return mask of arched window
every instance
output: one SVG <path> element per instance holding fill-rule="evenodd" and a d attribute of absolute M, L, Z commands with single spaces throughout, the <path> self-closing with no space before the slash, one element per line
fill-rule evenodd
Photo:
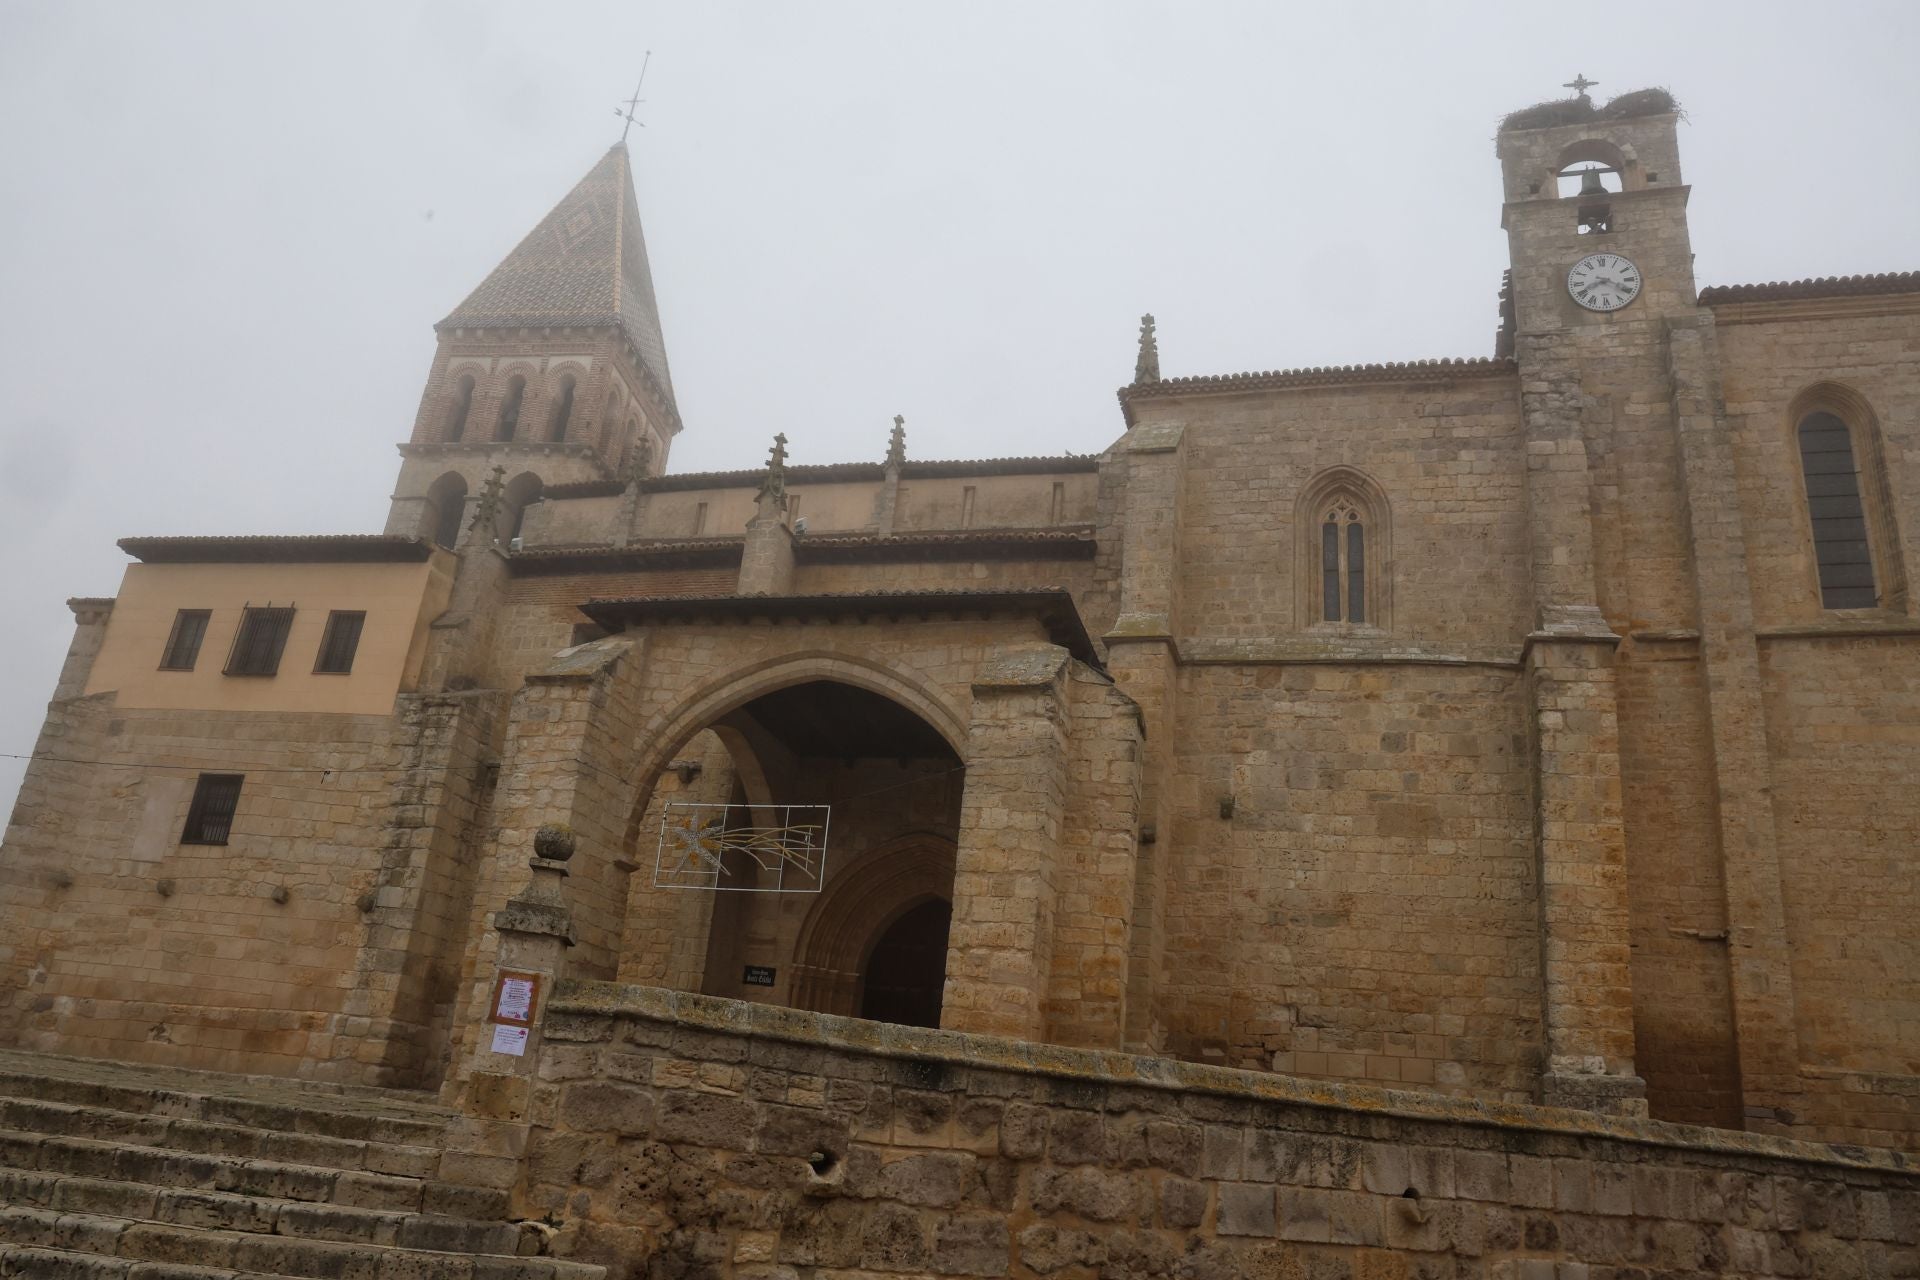
<path fill-rule="evenodd" d="M 1349 497 L 1343 494 L 1336 498 L 1322 515 L 1321 532 L 1321 621 L 1363 623 L 1369 621 L 1365 593 L 1365 524 L 1358 509 Z"/>
<path fill-rule="evenodd" d="M 422 525 L 438 545 L 451 549 L 457 542 L 464 516 L 468 487 L 465 480 L 457 474 L 449 473 L 437 479 L 427 492 Z"/>
<path fill-rule="evenodd" d="M 1822 609 L 1882 608 L 1904 612 L 1908 607 L 1904 558 L 1880 430 L 1873 409 L 1862 395 L 1841 383 L 1820 383 L 1801 392 L 1790 405 L 1787 420 L 1801 468 L 1814 572 L 1809 587 L 1816 589 Z"/>
<path fill-rule="evenodd" d="M 1296 507 L 1298 602 L 1303 625 L 1384 630 L 1389 627 L 1391 597 L 1388 506 L 1384 493 L 1373 480 L 1352 467 L 1335 467 L 1318 475 L 1302 491 Z"/>
<path fill-rule="evenodd" d="M 1830 412 L 1818 411 L 1803 416 L 1796 428 L 1816 560 L 1822 608 L 1831 609 L 1874 607 L 1879 602 L 1869 531 L 1851 433 L 1846 422 Z"/>
<path fill-rule="evenodd" d="M 514 440 L 525 392 L 525 378 L 517 374 L 510 379 L 506 395 L 502 403 L 494 439 L 497 443 Z"/>
<path fill-rule="evenodd" d="M 445 439 L 452 443 L 462 439 L 471 409 L 475 391 L 475 379 L 469 375 L 460 379 L 448 421 Z"/>
<path fill-rule="evenodd" d="M 573 375 L 566 375 L 561 379 L 560 392 L 549 430 L 548 440 L 552 442 L 564 442 L 572 412 L 576 383 Z"/>
<path fill-rule="evenodd" d="M 502 497 L 507 527 L 505 538 L 510 543 L 521 535 L 526 513 L 529 508 L 540 500 L 544 487 L 541 478 L 531 473 L 522 473 L 506 485 Z"/>

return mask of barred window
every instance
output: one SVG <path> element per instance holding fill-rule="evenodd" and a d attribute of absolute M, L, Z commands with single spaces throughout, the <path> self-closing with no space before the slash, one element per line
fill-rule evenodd
<path fill-rule="evenodd" d="M 230 834 L 244 775 L 204 774 L 199 775 L 181 840 L 182 844 L 227 845 Z"/>
<path fill-rule="evenodd" d="M 331 611 L 328 618 L 314 669 L 316 673 L 331 674 L 350 674 L 366 616 L 363 611 Z"/>
<path fill-rule="evenodd" d="M 183 610 L 177 612 L 160 664 L 161 670 L 190 671 L 194 669 L 210 616 L 210 610 Z"/>
<path fill-rule="evenodd" d="M 1799 423 L 1798 436 L 1812 528 L 1823 609 L 1872 607 L 1878 602 L 1867 525 L 1850 433 L 1846 424 L 1831 413 L 1818 412 L 1807 416 Z"/>
<path fill-rule="evenodd" d="M 246 607 L 224 673 L 231 676 L 271 676 L 275 674 L 288 636 L 294 613 L 293 607 Z"/>

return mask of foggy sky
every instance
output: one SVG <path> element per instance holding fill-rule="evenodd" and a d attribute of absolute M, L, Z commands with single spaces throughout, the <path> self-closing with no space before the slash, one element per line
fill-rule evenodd
<path fill-rule="evenodd" d="M 0 491 L 12 540 L 0 563 L 8 625 L 0 635 L 0 753 L 30 752 L 72 628 L 65 598 L 116 592 L 126 534 L 378 532 L 433 351 L 432 329 L 619 136 L 613 111 L 653 49 L 633 161 L 684 432 L 672 448 L 671 471 L 758 465 L 777 430 L 799 463 L 881 458 L 892 414 L 906 415 L 910 457 L 1100 451 L 1123 430 L 1113 391 L 1130 377 L 1138 315 L 1156 312 L 1166 376 L 1491 353 L 1504 245 L 1493 131 L 1505 111 L 1556 96 L 1577 71 L 1599 80 L 1595 98 L 1659 84 L 1679 97 L 1698 281 L 1703 285 L 1920 268 L 1919 4 L 1897 3 L 1560 4 L 992 3 L 94 3 L 0 1 Z M 0 814 L 10 808 L 23 762 L 0 758 Z"/>

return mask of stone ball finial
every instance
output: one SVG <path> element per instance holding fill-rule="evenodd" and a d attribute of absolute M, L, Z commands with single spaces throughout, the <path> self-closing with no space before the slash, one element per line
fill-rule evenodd
<path fill-rule="evenodd" d="M 562 824 L 544 824 L 535 831 L 534 846 L 536 856 L 556 862 L 567 862 L 574 854 L 576 845 L 574 833 L 569 826 Z"/>

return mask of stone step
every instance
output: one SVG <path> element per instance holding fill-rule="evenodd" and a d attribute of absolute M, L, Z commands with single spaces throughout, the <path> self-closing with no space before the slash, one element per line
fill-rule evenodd
<path fill-rule="evenodd" d="M 185 1226 L 440 1251 L 509 1254 L 538 1253 L 538 1239 L 516 1224 L 248 1196 L 204 1189 L 166 1189 L 147 1184 L 37 1172 L 0 1170 L 0 1204 L 106 1215 Z"/>
<path fill-rule="evenodd" d="M 0 1207 L 0 1245 L 53 1250 L 130 1262 L 165 1263 L 250 1274 L 318 1280 L 605 1280 L 603 1267 L 549 1258 L 488 1255 L 358 1244 L 176 1225 L 102 1214 L 74 1213 L 16 1205 Z M 131 1279 L 131 1268 L 126 1272 L 105 1271 L 96 1274 Z"/>
<path fill-rule="evenodd" d="M 180 1189 L 214 1191 L 266 1199 L 335 1204 L 368 1209 L 479 1219 L 503 1217 L 506 1207 L 505 1192 L 454 1185 L 421 1178 L 235 1156 L 208 1154 L 102 1140 L 0 1130 L 0 1168 Z"/>
<path fill-rule="evenodd" d="M 24 1280 L 291 1280 L 295 1278 L 256 1272 L 239 1272 L 228 1269 L 185 1264 L 146 1262 L 53 1249 L 0 1245 L 0 1277 Z"/>
<path fill-rule="evenodd" d="M 12 1063 L 0 1066 L 0 1097 L 63 1103 L 124 1113 L 269 1129 L 279 1132 L 403 1146 L 434 1146 L 440 1139 L 449 1114 L 424 1098 L 415 1103 L 375 1101 L 307 1091 L 291 1081 L 277 1095 L 256 1084 L 263 1096 L 233 1096 L 217 1092 L 218 1077 L 208 1077 L 206 1092 L 60 1073 L 53 1069 L 30 1070 Z"/>
<path fill-rule="evenodd" d="M 425 1178 L 433 1176 L 441 1150 L 432 1145 L 401 1145 L 265 1129 L 216 1122 L 119 1111 L 103 1107 L 18 1097 L 0 1097 L 0 1129 L 103 1140 L 207 1154 L 276 1160 L 284 1162 Z"/>

